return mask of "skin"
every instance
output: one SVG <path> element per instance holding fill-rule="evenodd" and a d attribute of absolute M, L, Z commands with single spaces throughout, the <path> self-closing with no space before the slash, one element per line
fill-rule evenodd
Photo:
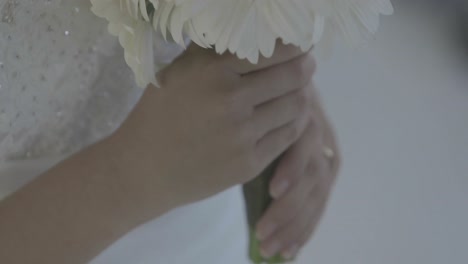
<path fill-rule="evenodd" d="M 280 253 L 284 258 L 289 259 L 296 257 L 301 248 L 309 241 L 317 227 L 324 212 L 340 167 L 341 160 L 334 131 L 325 113 L 313 83 L 310 83 L 312 104 L 309 109 L 309 121 L 306 129 L 299 139 L 288 150 L 278 166 L 270 186 L 270 193 L 275 200 L 257 225 L 257 235 L 261 242 L 262 255 L 269 257 Z M 323 146 L 331 148 L 334 153 L 334 157 L 330 159 L 323 154 Z"/>
<path fill-rule="evenodd" d="M 163 89 L 147 88 L 141 100 L 120 128 L 113 135 L 70 157 L 0 202 L 0 258 L 4 263 L 74 264 L 87 263 L 111 244 L 137 226 L 160 216 L 177 207 L 197 201 L 251 180 L 278 156 L 296 143 L 308 126 L 310 110 L 308 106 L 312 104 L 310 77 L 315 69 L 315 62 L 309 54 L 303 54 L 294 47 L 278 45 L 275 55 L 269 59 L 262 59 L 258 65 L 252 65 L 231 55 L 219 56 L 210 51 L 192 46 L 172 64 L 157 76 Z"/>

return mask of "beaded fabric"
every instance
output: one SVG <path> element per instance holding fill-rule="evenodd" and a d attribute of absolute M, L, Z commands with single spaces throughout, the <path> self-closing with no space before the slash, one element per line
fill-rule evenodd
<path fill-rule="evenodd" d="M 34 159 L 50 156 L 60 156 L 72 153 L 108 135 L 118 127 L 142 94 L 142 90 L 136 86 L 133 74 L 124 61 L 123 52 L 116 38 L 110 35 L 107 30 L 107 22 L 91 13 L 89 0 L 0 0 L 0 163 Z M 173 45 L 166 45 L 159 39 L 155 43 L 157 61 L 164 63 L 170 62 L 181 50 Z"/>

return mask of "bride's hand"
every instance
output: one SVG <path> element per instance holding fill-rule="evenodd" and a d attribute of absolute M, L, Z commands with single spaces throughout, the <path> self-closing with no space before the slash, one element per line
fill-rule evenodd
<path fill-rule="evenodd" d="M 257 225 L 258 235 L 261 241 L 261 250 L 265 256 L 271 256 L 280 253 L 287 259 L 294 257 L 310 238 L 316 229 L 323 214 L 340 166 L 340 155 L 333 129 L 328 121 L 312 82 L 310 87 L 312 102 L 309 112 L 309 121 L 306 129 L 299 139 L 287 151 L 279 163 L 274 176 L 270 184 L 270 192 L 275 199 Z"/>
<path fill-rule="evenodd" d="M 220 56 L 211 51 L 192 46 L 157 76 L 162 88 L 148 87 L 141 101 L 121 128 L 114 136 L 114 142 L 123 146 L 121 151 L 128 163 L 122 166 L 136 168 L 133 173 L 124 179 L 122 184 L 138 195 L 138 204 L 143 208 L 157 199 L 167 201 L 172 208 L 208 197 L 235 185 L 247 182 L 256 176 L 295 141 L 306 127 L 306 117 L 307 107 L 310 103 L 305 89 L 315 68 L 314 60 L 291 46 L 278 45 L 273 58 L 260 60 L 259 65 L 254 65 L 230 55 Z"/>

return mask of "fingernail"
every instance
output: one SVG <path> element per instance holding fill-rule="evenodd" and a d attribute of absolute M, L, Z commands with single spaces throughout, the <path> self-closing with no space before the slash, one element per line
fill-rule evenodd
<path fill-rule="evenodd" d="M 271 243 L 266 247 L 262 247 L 261 249 L 261 253 L 263 257 L 268 258 L 273 256 L 280 250 L 281 246 L 282 245 L 278 242 L 280 241 L 274 241 Z"/>
<path fill-rule="evenodd" d="M 262 241 L 268 237 L 275 231 L 276 227 L 276 225 L 272 223 L 268 223 L 264 225 L 259 227 L 259 228 L 257 231 L 257 238 L 261 241 Z"/>
<path fill-rule="evenodd" d="M 271 192 L 271 196 L 276 199 L 277 199 L 283 195 L 285 193 L 289 186 L 289 182 L 285 180 L 281 181 L 278 184 L 274 185 L 273 186 Z"/>
<path fill-rule="evenodd" d="M 297 254 L 299 250 L 299 246 L 298 244 L 294 244 L 288 248 L 284 251 L 282 252 L 282 256 L 286 259 L 290 259 L 294 258 Z"/>

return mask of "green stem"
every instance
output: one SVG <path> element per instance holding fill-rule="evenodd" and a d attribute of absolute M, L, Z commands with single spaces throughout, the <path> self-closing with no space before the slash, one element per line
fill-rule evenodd
<path fill-rule="evenodd" d="M 272 199 L 269 193 L 269 184 L 274 174 L 276 168 L 281 158 L 281 156 L 271 163 L 257 178 L 243 186 L 244 197 L 246 203 L 247 215 L 249 226 L 249 256 L 253 264 L 261 264 L 266 263 L 270 264 L 285 263 L 285 259 L 278 255 L 268 259 L 263 258 L 260 253 L 260 244 L 255 234 L 255 226 L 271 203 Z"/>

